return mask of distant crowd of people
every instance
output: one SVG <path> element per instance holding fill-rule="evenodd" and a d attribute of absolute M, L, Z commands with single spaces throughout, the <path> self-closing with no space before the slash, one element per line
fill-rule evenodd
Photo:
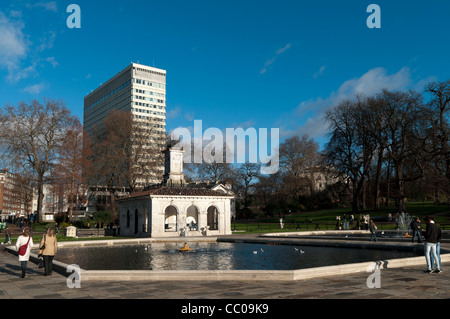
<path fill-rule="evenodd" d="M 427 268 L 425 272 L 430 273 L 438 273 L 442 272 L 442 269 L 440 253 L 440 249 L 442 237 L 442 229 L 436 224 L 433 216 L 427 216 L 424 220 L 426 224 L 425 231 L 422 227 L 420 218 L 414 217 L 410 223 L 409 226 L 412 232 L 411 241 L 413 244 L 417 237 L 417 243 L 424 243 L 424 251 Z M 376 233 L 377 227 L 372 219 L 371 221 L 370 219 L 369 230 L 371 234 L 370 241 L 377 241 Z M 424 242 L 422 239 L 423 236 Z"/>
<path fill-rule="evenodd" d="M 406 237 L 411 237 L 411 242 L 414 243 L 416 239 L 418 243 L 424 243 L 424 250 L 427 267 L 426 272 L 429 273 L 439 273 L 442 271 L 440 255 L 440 245 L 442 237 L 442 232 L 439 226 L 436 224 L 433 216 L 427 216 L 424 220 L 426 224 L 425 231 L 422 227 L 420 218 L 416 217 L 408 219 L 409 223 L 406 227 L 411 230 L 412 235 L 406 234 Z M 378 228 L 373 219 L 370 219 L 370 216 L 361 214 L 355 220 L 354 215 L 348 216 L 344 214 L 341 220 L 341 216 L 336 216 L 336 229 L 338 230 L 345 229 L 368 230 L 370 233 L 370 241 L 378 242 L 377 233 Z M 389 221 L 394 221 L 398 223 L 396 229 L 399 229 L 398 222 L 402 217 L 399 213 L 389 217 Z"/>

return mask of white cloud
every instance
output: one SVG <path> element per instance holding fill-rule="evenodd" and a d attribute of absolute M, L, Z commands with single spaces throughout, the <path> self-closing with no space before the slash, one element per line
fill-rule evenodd
<path fill-rule="evenodd" d="M 265 74 L 268 70 L 269 67 L 276 61 L 277 57 L 284 53 L 289 49 L 292 47 L 291 43 L 287 43 L 285 46 L 277 50 L 276 49 L 275 56 L 274 56 L 266 61 L 263 67 L 260 71 L 259 73 L 261 74 Z"/>
<path fill-rule="evenodd" d="M 55 68 L 60 65 L 59 64 L 56 60 L 55 57 L 49 57 L 44 60 L 49 63 L 54 67 L 52 68 Z"/>
<path fill-rule="evenodd" d="M 23 89 L 23 91 L 33 95 L 39 94 L 45 89 L 46 85 L 43 83 L 39 83 L 41 84 L 37 84 L 29 86 Z"/>
<path fill-rule="evenodd" d="M 39 45 L 37 49 L 40 51 L 44 51 L 44 50 L 52 48 L 54 44 L 54 42 L 56 38 L 56 32 L 52 31 L 50 31 L 47 36 L 47 33 L 46 36 L 40 40 L 41 44 Z"/>
<path fill-rule="evenodd" d="M 52 31 L 45 32 L 42 38 L 33 43 L 28 39 L 31 37 L 23 32 L 25 25 L 22 19 L 22 12 L 17 10 L 10 10 L 8 16 L 0 10 L 0 69 L 7 70 L 6 80 L 13 84 L 30 77 L 37 77 L 39 74 L 38 69 L 45 67 L 46 62 L 54 68 L 58 66 L 59 64 L 54 57 L 41 58 L 39 55 L 46 50 L 53 47 L 56 37 L 56 32 Z M 32 5 L 27 3 L 27 8 L 37 7 L 41 7 L 46 10 L 53 11 L 57 10 L 55 1 L 49 2 L 39 2 Z"/>
<path fill-rule="evenodd" d="M 248 120 L 244 122 L 233 122 L 230 126 L 230 128 L 241 128 L 245 129 L 254 127 L 256 123 L 252 120 Z"/>
<path fill-rule="evenodd" d="M 27 42 L 23 33 L 22 30 L 24 27 L 23 23 L 11 20 L 6 17 L 4 13 L 0 11 L 0 67 L 6 68 L 10 71 L 15 68 L 22 58 L 26 56 L 28 49 Z"/>
<path fill-rule="evenodd" d="M 346 99 L 352 99 L 359 94 L 368 96 L 378 93 L 384 88 L 392 90 L 404 90 L 417 87 L 422 81 L 415 83 L 411 80 L 410 68 L 404 67 L 394 74 L 388 74 L 386 69 L 379 67 L 370 70 L 358 78 L 351 79 L 344 82 L 338 89 L 325 98 L 319 97 L 304 101 L 297 106 L 293 111 L 282 116 L 278 123 L 280 127 L 280 134 L 284 137 L 307 134 L 311 137 L 316 138 L 321 138 L 328 132 L 328 128 L 324 120 L 324 116 L 327 111 L 335 106 L 340 102 Z M 303 124 L 299 125 L 300 120 Z"/>
<path fill-rule="evenodd" d="M 23 16 L 22 11 L 18 10 L 11 10 L 9 14 L 10 14 L 10 17 L 15 18 L 21 18 Z"/>
<path fill-rule="evenodd" d="M 192 112 L 188 113 L 187 112 L 184 116 L 186 120 L 191 121 L 195 120 L 194 119 L 194 113 Z"/>
<path fill-rule="evenodd" d="M 325 64 L 324 66 L 321 66 L 318 72 L 313 75 L 313 78 L 316 79 L 320 76 L 322 76 L 326 68 Z"/>
<path fill-rule="evenodd" d="M 171 119 L 175 118 L 179 115 L 181 110 L 179 106 L 178 106 L 174 108 L 170 108 L 170 110 L 166 113 L 166 117 L 167 119 Z"/>
<path fill-rule="evenodd" d="M 58 10 L 56 1 L 52 1 L 48 2 L 39 2 L 31 4 L 30 3 L 26 4 L 26 7 L 30 9 L 37 8 L 43 8 L 44 10 L 51 11 L 56 13 Z"/>
<path fill-rule="evenodd" d="M 291 43 L 287 43 L 285 46 L 285 47 L 278 49 L 276 52 L 277 55 L 281 54 L 287 51 L 287 50 L 291 48 Z"/>
<path fill-rule="evenodd" d="M 20 81 L 21 80 L 28 78 L 32 76 L 34 77 L 38 75 L 36 68 L 38 63 L 34 62 L 29 66 L 24 68 L 20 68 L 18 64 L 9 69 L 9 73 L 7 77 L 7 80 L 12 83 L 16 83 Z"/>
<path fill-rule="evenodd" d="M 350 97 L 359 94 L 371 95 L 378 92 L 384 88 L 388 88 L 392 90 L 398 90 L 407 88 L 411 83 L 410 70 L 408 67 L 404 67 L 398 72 L 389 76 L 384 68 L 379 67 L 370 70 L 359 78 L 346 81 L 339 89 L 337 93 L 337 97 Z"/>

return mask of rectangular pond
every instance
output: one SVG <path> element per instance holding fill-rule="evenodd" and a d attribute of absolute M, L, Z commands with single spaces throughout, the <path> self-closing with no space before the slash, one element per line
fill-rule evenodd
<path fill-rule="evenodd" d="M 280 245 L 273 245 L 246 243 L 232 243 L 218 242 L 210 243 L 194 242 L 188 244 L 192 251 L 180 253 L 179 249 L 184 245 L 180 243 L 153 243 L 149 244 L 88 247 L 65 247 L 58 250 L 55 260 L 68 264 L 76 264 L 86 270 L 290 270 L 343 264 L 422 256 L 424 254 L 411 251 L 381 250 L 368 249 Z"/>

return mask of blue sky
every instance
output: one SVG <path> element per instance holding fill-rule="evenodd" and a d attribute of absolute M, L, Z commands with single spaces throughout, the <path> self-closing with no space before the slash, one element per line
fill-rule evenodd
<path fill-rule="evenodd" d="M 392 89 L 421 89 L 428 81 L 442 81 L 450 79 L 450 2 L 445 0 L 413 1 L 350 0 L 330 1 L 201 0 L 181 1 L 107 0 L 34 1 L 20 0 L 0 0 L 0 106 L 46 97 L 64 100 L 73 113 L 83 120 L 83 97 L 133 61 L 167 70 L 167 129 L 192 126 L 194 120 L 203 120 L 203 128 L 212 127 L 223 129 L 230 127 L 280 128 L 280 138 L 307 133 L 320 141 L 326 129 L 320 116 L 341 99 L 351 97 L 356 93 L 374 94 L 384 87 Z M 73 2 L 81 7 L 81 29 L 68 29 L 66 7 Z M 373 2 L 381 7 L 381 29 L 368 29 L 366 7 Z"/>

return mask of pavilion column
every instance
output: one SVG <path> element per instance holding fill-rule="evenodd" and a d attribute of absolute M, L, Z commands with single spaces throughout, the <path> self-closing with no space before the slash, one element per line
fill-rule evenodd
<path fill-rule="evenodd" d="M 203 209 L 202 208 L 199 212 L 198 217 L 198 230 L 200 231 L 204 231 L 206 229 L 207 223 L 207 211 L 206 211 Z"/>

